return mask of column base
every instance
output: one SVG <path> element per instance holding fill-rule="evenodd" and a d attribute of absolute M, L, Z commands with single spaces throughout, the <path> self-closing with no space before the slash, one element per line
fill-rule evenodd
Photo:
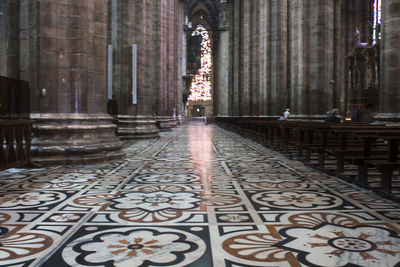
<path fill-rule="evenodd" d="M 177 126 L 177 122 L 175 118 L 172 116 L 157 116 L 156 121 L 157 119 L 157 126 L 161 132 L 167 132 L 173 130 L 171 129 Z"/>
<path fill-rule="evenodd" d="M 84 114 L 80 113 L 76 114 L 54 113 L 31 113 L 31 119 L 35 120 L 33 127 L 34 135 L 32 139 L 32 146 L 31 150 L 32 156 L 32 162 L 42 165 L 72 165 L 89 164 L 119 159 L 123 159 L 122 143 L 117 137 L 115 133 L 116 126 L 112 122 L 112 118 L 105 114 Z"/>
<path fill-rule="evenodd" d="M 172 130 L 172 126 L 170 122 L 172 117 L 166 116 L 157 116 L 156 119 L 156 124 L 160 132 L 167 132 Z"/>
<path fill-rule="evenodd" d="M 172 117 L 171 117 L 170 124 L 172 127 L 177 127 L 178 123 L 178 120 L 176 118 Z"/>
<path fill-rule="evenodd" d="M 156 123 L 155 119 L 151 116 L 145 116 L 117 115 L 117 123 L 118 127 L 117 132 L 118 137 L 122 140 L 131 140 L 146 139 L 159 138 L 159 131 L 157 127 L 156 128 Z"/>

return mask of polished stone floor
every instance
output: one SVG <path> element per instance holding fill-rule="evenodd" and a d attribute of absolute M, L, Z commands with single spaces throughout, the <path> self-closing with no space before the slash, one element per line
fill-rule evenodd
<path fill-rule="evenodd" d="M 400 266 L 400 205 L 309 168 L 298 162 L 288 160 L 281 155 L 243 138 L 212 125 L 190 124 L 175 129 L 158 140 L 140 141 L 126 148 L 126 161 L 83 167 L 63 167 L 29 170 L 8 170 L 0 173 L 0 266 L 202 266 L 375 266 Z"/>

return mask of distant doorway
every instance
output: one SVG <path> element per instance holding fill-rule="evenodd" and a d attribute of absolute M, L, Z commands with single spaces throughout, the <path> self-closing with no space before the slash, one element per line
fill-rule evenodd
<path fill-rule="evenodd" d="M 205 115 L 205 107 L 200 106 L 196 105 L 193 106 L 192 115 L 193 113 L 192 117 L 204 117 Z"/>

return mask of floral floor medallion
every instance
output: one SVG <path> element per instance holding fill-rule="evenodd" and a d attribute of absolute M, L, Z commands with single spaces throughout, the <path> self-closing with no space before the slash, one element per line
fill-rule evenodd
<path fill-rule="evenodd" d="M 377 267 L 400 266 L 400 204 L 345 183 L 337 178 L 318 172 L 299 162 L 289 160 L 280 154 L 214 125 L 188 124 L 161 134 L 161 138 L 156 140 L 141 140 L 124 147 L 125 160 L 88 166 L 63 166 L 35 169 L 9 169 L 0 172 L 0 267 L 128 266 L 248 267 L 293 267 L 308 266 Z"/>
<path fill-rule="evenodd" d="M 195 261 L 205 253 L 206 247 L 205 242 L 195 235 L 182 231 L 166 228 L 123 228 L 97 232 L 83 236 L 75 240 L 66 247 L 62 252 L 63 258 L 67 264 L 72 265 L 77 263 L 83 266 L 102 266 L 106 265 L 113 266 L 184 266 Z"/>
<path fill-rule="evenodd" d="M 296 227 L 287 229 L 282 229 L 280 232 L 282 236 L 286 237 L 286 240 L 279 243 L 275 246 L 295 252 L 298 254 L 297 258 L 307 266 L 385 266 L 394 266 L 399 263 L 400 255 L 400 238 L 398 234 L 390 229 L 373 226 L 361 226 L 347 227 L 339 225 L 329 224 L 324 223 L 313 228 Z"/>

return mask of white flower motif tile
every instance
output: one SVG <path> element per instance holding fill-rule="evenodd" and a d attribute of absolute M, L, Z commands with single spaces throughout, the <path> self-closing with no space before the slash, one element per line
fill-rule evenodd
<path fill-rule="evenodd" d="M 211 266 L 243 267 L 262 266 L 400 266 L 400 205 L 335 178 L 311 169 L 299 162 L 288 160 L 280 154 L 212 125 L 191 124 L 163 134 L 160 139 L 139 141 L 125 148 L 126 157 L 124 161 L 88 166 L 33 169 L 11 169 L 0 172 L 0 266 Z"/>

